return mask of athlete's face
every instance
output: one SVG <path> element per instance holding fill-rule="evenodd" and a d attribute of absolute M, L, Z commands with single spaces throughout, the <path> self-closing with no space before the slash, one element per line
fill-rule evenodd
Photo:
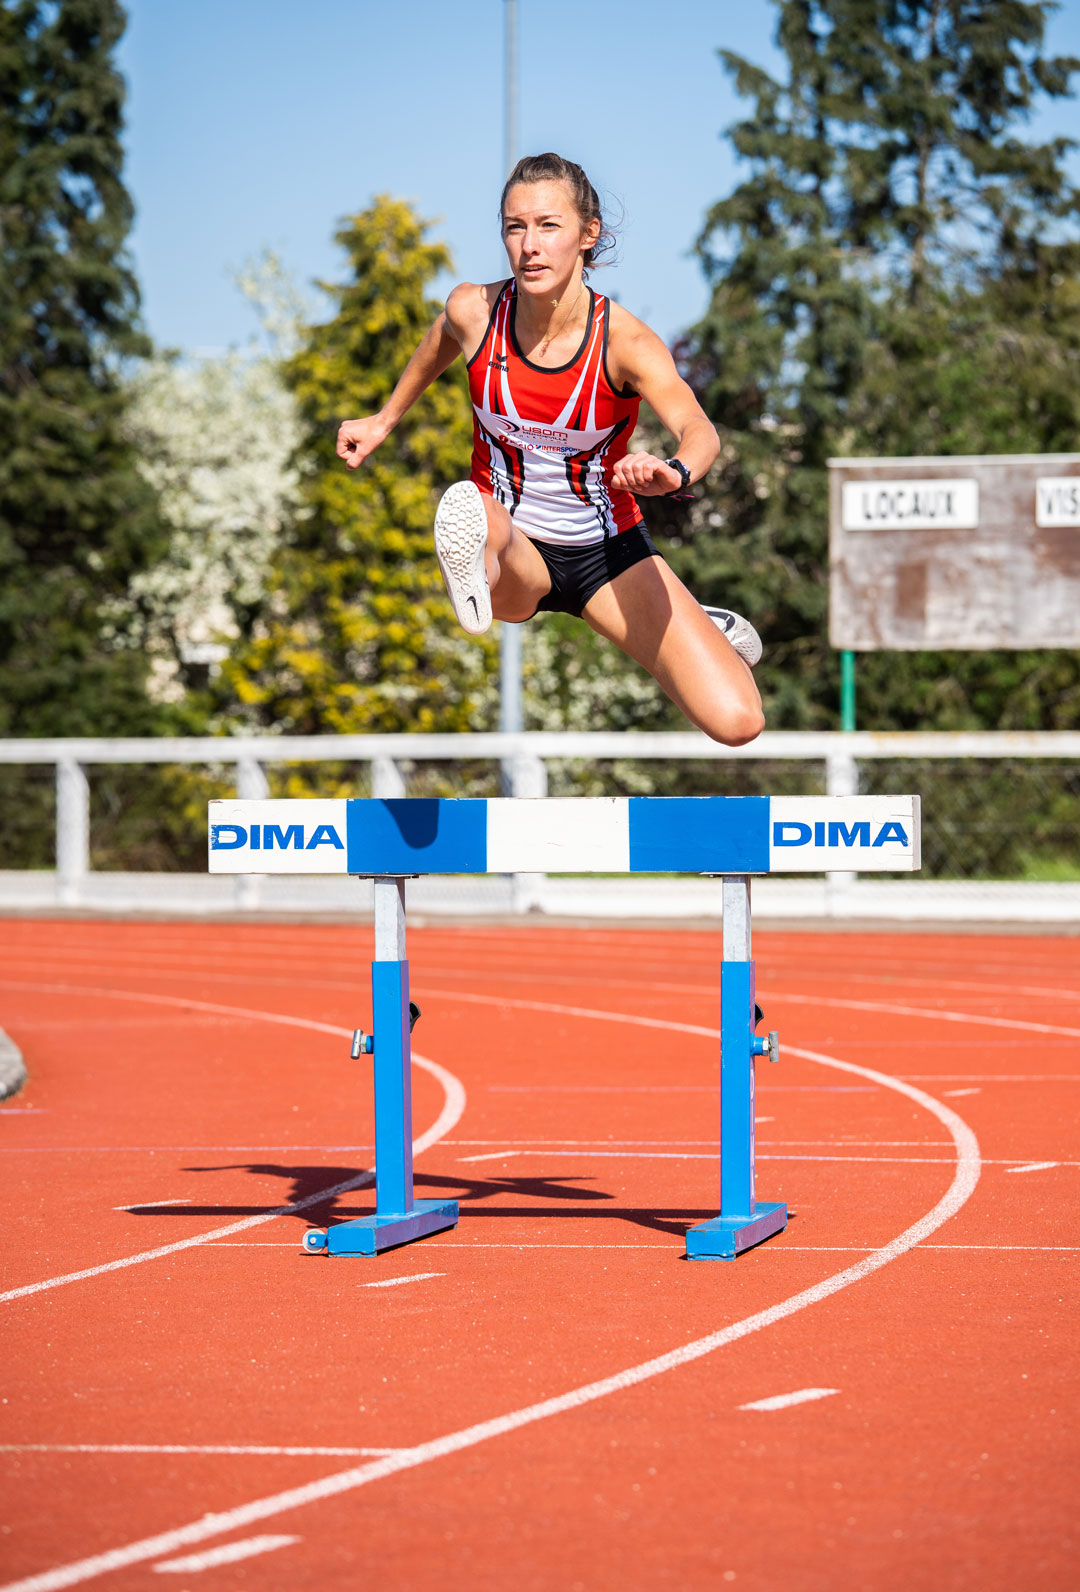
<path fill-rule="evenodd" d="M 600 229 L 598 220 L 583 226 L 567 186 L 561 181 L 548 180 L 532 184 L 516 184 L 508 193 L 503 215 L 503 237 L 510 265 L 520 289 L 539 297 L 560 297 L 573 277 L 580 272 L 583 255 L 595 241 Z"/>

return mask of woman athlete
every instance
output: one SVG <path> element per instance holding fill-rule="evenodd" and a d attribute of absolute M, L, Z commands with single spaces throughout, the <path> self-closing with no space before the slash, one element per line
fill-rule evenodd
<path fill-rule="evenodd" d="M 635 498 L 677 494 L 705 475 L 718 454 L 720 440 L 660 338 L 632 314 L 589 289 L 585 273 L 612 238 L 605 232 L 597 194 L 580 167 L 552 153 L 519 160 L 502 192 L 502 233 L 512 277 L 493 284 L 460 283 L 414 354 L 383 411 L 340 426 L 336 452 L 354 470 L 381 444 L 424 390 L 462 353 L 466 361 L 475 420 L 471 478 L 448 487 L 436 513 L 434 546 L 458 622 L 473 635 L 487 630 L 493 617 L 519 623 L 541 610 L 574 613 L 645 668 L 691 722 L 715 740 L 737 746 L 757 738 L 765 720 L 749 666 L 758 661 L 762 644 L 749 622 L 723 609 L 703 609 L 662 558 L 647 532 Z M 672 459 L 627 450 L 643 397 L 678 443 Z"/>

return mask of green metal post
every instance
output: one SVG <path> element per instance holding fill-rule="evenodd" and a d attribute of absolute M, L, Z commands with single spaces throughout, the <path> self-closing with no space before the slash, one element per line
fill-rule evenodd
<path fill-rule="evenodd" d="M 856 728 L 856 683 L 855 652 L 845 649 L 841 654 L 841 729 L 845 732 L 853 732 Z"/>

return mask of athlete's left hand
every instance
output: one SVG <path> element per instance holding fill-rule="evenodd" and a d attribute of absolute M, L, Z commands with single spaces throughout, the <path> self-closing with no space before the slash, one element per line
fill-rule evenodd
<path fill-rule="evenodd" d="M 682 484 L 682 479 L 678 472 L 656 456 L 643 452 L 626 455 L 614 468 L 611 479 L 611 488 L 645 496 L 662 496 L 678 490 Z"/>

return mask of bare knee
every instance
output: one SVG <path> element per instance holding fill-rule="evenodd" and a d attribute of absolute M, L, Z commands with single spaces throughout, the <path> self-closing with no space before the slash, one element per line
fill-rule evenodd
<path fill-rule="evenodd" d="M 765 728 L 765 719 L 760 707 L 743 712 L 727 725 L 723 733 L 713 733 L 712 738 L 730 746 L 740 746 L 745 745 L 757 739 Z"/>
<path fill-rule="evenodd" d="M 765 721 L 760 701 L 755 688 L 751 684 L 750 693 L 714 704 L 708 713 L 698 723 L 698 727 L 712 739 L 722 744 L 735 747 L 745 745 L 755 740 L 764 731 Z"/>

